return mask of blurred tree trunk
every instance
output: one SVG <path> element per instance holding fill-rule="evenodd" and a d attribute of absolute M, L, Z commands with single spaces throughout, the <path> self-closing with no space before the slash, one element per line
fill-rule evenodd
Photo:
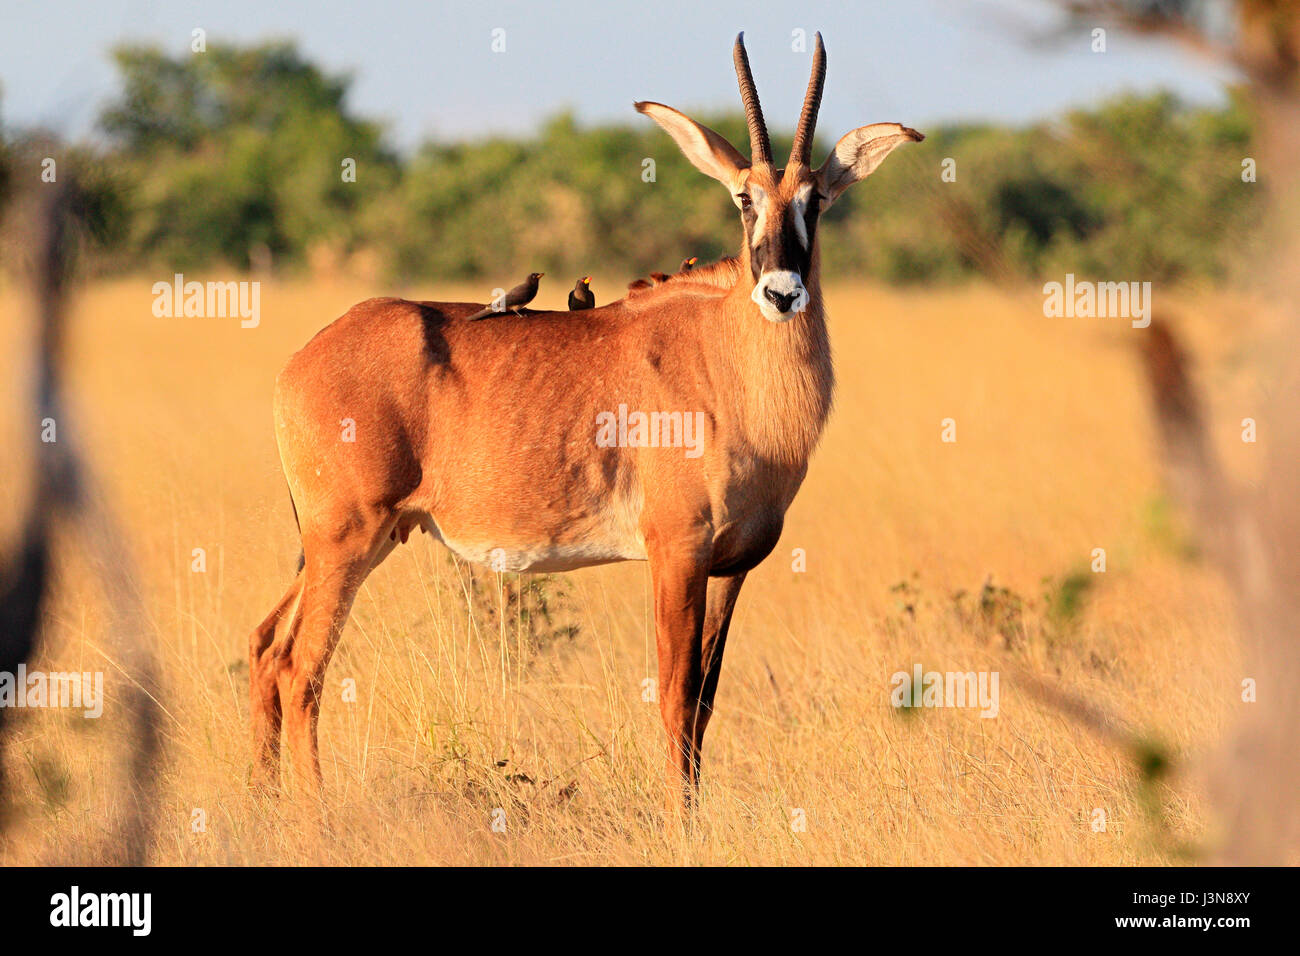
<path fill-rule="evenodd" d="M 1246 666 L 1243 676 L 1257 682 L 1257 703 L 1243 703 L 1244 713 L 1211 768 L 1211 788 L 1224 825 L 1216 851 L 1216 862 L 1247 865 L 1282 864 L 1294 856 L 1300 798 L 1300 611 L 1300 352 L 1296 348 L 1300 326 L 1300 270 L 1295 269 L 1300 243 L 1300 8 L 1298 0 L 1240 0 L 1236 6 L 1236 33 L 1220 39 L 1201 18 L 1207 5 L 1173 0 L 1112 0 L 1066 4 L 1077 16 L 1116 18 L 1129 28 L 1177 38 L 1202 54 L 1232 63 L 1244 74 L 1258 118 L 1258 187 L 1268 190 L 1269 257 L 1259 263 L 1258 286 L 1289 306 L 1291 313 L 1285 338 L 1276 345 L 1285 359 L 1268 409 L 1259 416 L 1260 444 L 1268 457 L 1257 492 L 1248 495 L 1230 487 L 1215 458 L 1180 348 L 1169 332 L 1154 326 L 1145 340 L 1147 364 L 1172 490 L 1196 518 L 1209 553 L 1228 578 L 1238 599 Z"/>

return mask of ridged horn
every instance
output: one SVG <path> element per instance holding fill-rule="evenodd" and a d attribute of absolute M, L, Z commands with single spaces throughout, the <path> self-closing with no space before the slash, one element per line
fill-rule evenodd
<path fill-rule="evenodd" d="M 794 138 L 790 158 L 790 164 L 799 163 L 805 166 L 811 166 L 811 151 L 824 84 L 826 71 L 826 53 L 820 32 L 817 32 L 810 79 Z"/>
<path fill-rule="evenodd" d="M 741 94 L 745 109 L 750 137 L 751 164 L 772 164 L 772 158 L 770 141 L 743 41 L 743 31 L 736 38 L 733 56 Z"/>

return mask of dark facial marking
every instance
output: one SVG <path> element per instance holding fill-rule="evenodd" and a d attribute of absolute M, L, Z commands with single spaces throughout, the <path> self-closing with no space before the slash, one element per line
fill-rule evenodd
<path fill-rule="evenodd" d="M 771 229 L 772 217 L 766 219 L 767 231 L 756 248 L 752 246 L 753 230 L 757 215 L 752 205 L 747 205 L 742 201 L 741 211 L 746 243 L 750 248 L 751 272 L 756 283 L 765 271 L 793 271 L 806 280 L 810 269 L 821 200 L 814 190 L 802 215 L 808 240 L 807 248 L 801 242 L 795 221 L 798 214 L 793 204 L 788 204 L 783 211 L 780 230 L 774 233 Z"/>

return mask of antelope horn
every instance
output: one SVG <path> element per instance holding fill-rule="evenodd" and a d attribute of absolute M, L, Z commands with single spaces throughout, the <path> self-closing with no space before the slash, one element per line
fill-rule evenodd
<path fill-rule="evenodd" d="M 771 165 L 772 159 L 770 141 L 743 41 L 743 31 L 736 38 L 733 54 L 742 99 L 744 103 L 750 137 L 751 163 L 755 165 L 762 163 Z"/>
<path fill-rule="evenodd" d="M 811 150 L 824 84 L 826 69 L 826 54 L 820 32 L 817 32 L 810 79 L 794 139 L 789 164 L 799 163 L 808 167 L 811 163 Z"/>

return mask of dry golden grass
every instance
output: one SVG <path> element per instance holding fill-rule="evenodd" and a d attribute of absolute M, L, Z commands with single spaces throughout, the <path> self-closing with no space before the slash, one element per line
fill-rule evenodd
<path fill-rule="evenodd" d="M 529 643 L 516 616 L 494 613 L 501 598 L 492 575 L 471 577 L 425 536 L 416 536 L 368 580 L 330 670 L 320 732 L 330 811 L 327 827 L 288 801 L 264 805 L 247 794 L 246 638 L 290 582 L 298 544 L 269 424 L 273 375 L 310 334 L 374 290 L 341 283 L 265 283 L 260 328 L 242 331 L 234 319 L 154 319 L 148 279 L 97 284 L 76 300 L 69 373 L 80 440 L 128 534 L 164 670 L 167 752 L 153 861 L 166 864 L 1158 864 L 1184 861 L 1214 838 L 1196 762 L 1213 749 L 1239 704 L 1240 667 L 1225 588 L 1187 554 L 1163 499 L 1132 331 L 1123 320 L 1043 319 L 1037 290 L 894 291 L 841 285 L 828 293 L 839 380 L 835 413 L 775 553 L 751 575 L 737 611 L 706 755 L 706 797 L 689 831 L 661 815 L 662 733 L 655 705 L 641 702 L 641 680 L 655 673 L 646 569 L 637 563 L 578 572 L 548 585 L 561 622 L 578 625 L 578 636 Z M 114 686 L 123 680 L 103 642 L 104 606 L 70 528 L 60 536 L 57 588 L 39 668 L 105 670 L 108 702 L 99 722 L 56 711 L 17 711 L 6 765 L 14 788 L 3 863 L 86 861 L 115 795 L 105 782 L 123 731 L 114 717 Z M 1258 315 L 1254 303 L 1207 291 L 1178 303 L 1214 401 L 1216 434 L 1228 463 L 1243 477 L 1253 466 L 1236 428 L 1256 397 L 1234 372 L 1239 327 Z M 901 713 L 889 705 L 890 675 L 918 663 L 940 670 L 999 670 L 1001 715 L 988 721 L 969 710 Z M 1129 753 L 1030 694 L 1017 672 L 1047 677 L 1122 718 L 1174 756 L 1174 775 L 1145 783 Z M 2 293 L 0 344 L 13 359 L 25 338 L 26 303 L 12 286 Z M 987 579 L 1026 601 L 1018 620 L 990 621 L 973 604 Z M 1052 614 L 1044 595 L 1081 570 L 1091 585 L 1076 620 Z M 0 464 L 6 530 L 28 493 L 12 456 Z M 483 298 L 483 289 L 413 289 L 423 298 Z M 0 435 L 7 449 L 31 422 L 6 414 Z M 1107 573 L 1087 571 L 1095 547 L 1107 549 Z M 2 398 L 14 410 L 23 380 L 11 376 Z M 958 442 L 940 442 L 940 421 L 955 418 Z M 206 549 L 207 572 L 191 572 L 192 548 Z M 558 282 L 536 304 L 563 307 Z M 792 809 L 805 810 L 807 832 L 791 832 Z M 792 549 L 805 549 L 807 571 L 792 571 Z M 506 833 L 490 828 L 496 807 L 505 809 Z M 1104 833 L 1090 826 L 1096 807 L 1108 816 Z M 355 681 L 356 703 L 342 702 L 346 679 Z M 621 283 L 597 280 L 601 299 Z"/>

